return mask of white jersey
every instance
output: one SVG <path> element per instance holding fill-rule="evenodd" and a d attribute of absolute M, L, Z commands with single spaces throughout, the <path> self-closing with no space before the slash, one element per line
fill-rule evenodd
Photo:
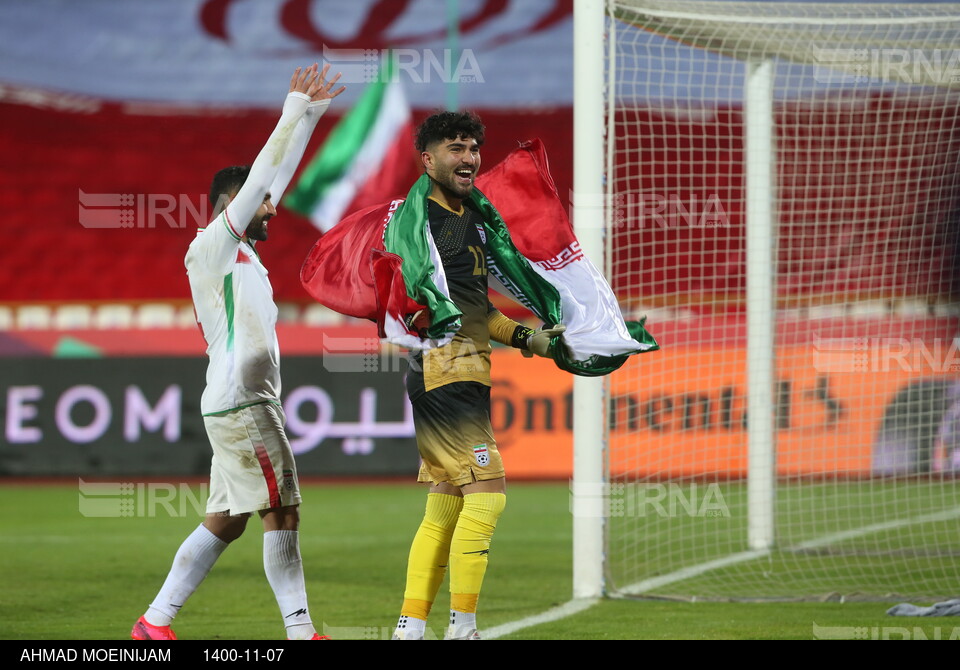
<path fill-rule="evenodd" d="M 262 402 L 280 403 L 279 347 L 276 333 L 277 309 L 266 269 L 251 246 L 246 242 L 234 237 L 224 212 L 209 226 L 199 232 L 187 255 L 186 262 L 197 319 L 207 343 L 208 365 L 205 388 L 201 402 L 201 411 L 205 415 L 221 412 Z M 199 246 L 228 246 L 235 257 L 230 272 L 225 275 L 206 271 L 196 260 Z"/>
<path fill-rule="evenodd" d="M 279 123 L 254 163 L 243 186 L 224 211 L 205 228 L 200 230 L 188 249 L 185 259 L 197 319 L 207 344 L 208 365 L 205 389 L 200 403 L 203 415 L 216 414 L 263 402 L 280 403 L 279 347 L 276 333 L 277 309 L 267 271 L 253 247 L 243 235 L 267 194 L 277 203 L 294 172 L 313 129 L 329 102 L 313 103 L 303 94 L 289 93 Z"/>

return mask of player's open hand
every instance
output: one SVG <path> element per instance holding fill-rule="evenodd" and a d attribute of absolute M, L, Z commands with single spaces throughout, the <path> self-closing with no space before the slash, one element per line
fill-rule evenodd
<path fill-rule="evenodd" d="M 341 77 L 341 73 L 337 73 L 331 80 L 327 81 L 327 76 L 330 65 L 326 63 L 321 71 L 316 63 L 315 63 L 307 68 L 297 68 L 291 79 L 289 92 L 298 92 L 309 96 L 313 102 L 333 99 L 344 91 L 346 87 L 342 86 L 334 90 L 334 86 Z"/>
<path fill-rule="evenodd" d="M 296 92 L 304 94 L 308 94 L 309 89 L 314 86 L 319 76 L 318 71 L 318 66 L 316 63 L 306 68 L 298 67 L 295 71 L 291 79 L 289 92 Z"/>
<path fill-rule="evenodd" d="M 347 88 L 342 85 L 334 91 L 334 87 L 341 77 L 340 71 L 327 82 L 327 76 L 330 66 L 328 62 L 320 72 L 316 84 L 317 90 L 310 94 L 312 101 L 331 100 L 341 94 Z"/>

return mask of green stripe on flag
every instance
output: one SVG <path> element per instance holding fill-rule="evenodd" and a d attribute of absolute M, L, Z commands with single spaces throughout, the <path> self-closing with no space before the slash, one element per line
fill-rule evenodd
<path fill-rule="evenodd" d="M 338 182 L 347 171 L 373 127 L 382 107 L 383 98 L 393 74 L 392 63 L 388 63 L 387 72 L 367 87 L 352 110 L 340 120 L 331 131 L 317 155 L 304 170 L 295 187 L 284 199 L 285 206 L 308 217 L 331 187 Z"/>
<path fill-rule="evenodd" d="M 228 352 L 233 350 L 234 344 L 234 300 L 232 280 L 232 272 L 224 277 L 224 297 L 227 322 L 227 336 L 226 349 Z"/>
<path fill-rule="evenodd" d="M 432 181 L 424 173 L 414 184 L 403 203 L 399 206 L 387 226 L 384 236 L 384 250 L 402 257 L 401 272 L 403 276 L 408 296 L 416 302 L 428 308 L 432 322 L 428 328 L 429 338 L 439 339 L 460 329 L 462 312 L 435 284 L 433 278 L 436 271 L 430 256 L 428 236 L 429 224 L 427 209 L 427 199 L 432 189 Z"/>

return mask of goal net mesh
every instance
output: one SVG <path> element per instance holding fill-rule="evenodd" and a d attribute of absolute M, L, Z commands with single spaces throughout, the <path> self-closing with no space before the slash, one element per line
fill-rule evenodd
<path fill-rule="evenodd" d="M 960 581 L 960 309 L 960 9 L 955 5 L 745 3 L 623 0 L 609 3 L 607 20 L 606 269 L 627 318 L 645 316 L 663 351 L 636 358 L 608 378 L 606 588 L 609 594 L 706 599 L 921 598 L 956 597 Z M 746 171 L 744 100 L 752 64 L 772 64 L 773 137 L 770 188 L 775 243 L 773 264 L 774 351 L 758 351 L 747 338 Z M 747 365 L 752 355 L 774 359 L 775 381 L 768 394 L 775 435 L 774 545 L 761 551 L 748 547 Z"/>

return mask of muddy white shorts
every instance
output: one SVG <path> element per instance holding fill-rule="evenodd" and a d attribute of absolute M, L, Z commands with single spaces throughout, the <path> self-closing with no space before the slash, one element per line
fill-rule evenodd
<path fill-rule="evenodd" d="M 205 416 L 204 421 L 209 440 L 213 449 L 209 493 L 206 510 L 207 514 L 224 513 L 235 515 L 300 504 L 301 499 L 293 452 L 284 430 L 285 418 L 282 408 L 272 403 L 265 402 L 225 413 Z"/>

